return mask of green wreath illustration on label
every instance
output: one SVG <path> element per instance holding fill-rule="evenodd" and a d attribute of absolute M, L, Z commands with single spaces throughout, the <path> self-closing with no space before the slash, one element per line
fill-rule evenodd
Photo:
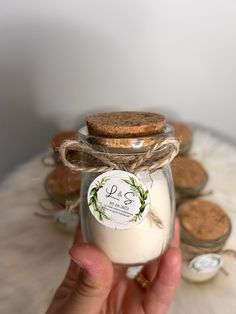
<path fill-rule="evenodd" d="M 150 208 L 150 195 L 149 191 L 143 182 L 138 177 L 131 173 L 119 170 L 113 170 L 99 175 L 91 184 L 88 191 L 88 206 L 92 215 L 101 223 L 111 228 L 118 229 L 128 229 L 142 222 L 146 216 Z"/>
<path fill-rule="evenodd" d="M 219 254 L 210 253 L 206 254 L 200 255 L 196 257 L 189 263 L 189 267 L 197 272 L 213 272 L 217 270 L 221 267 L 222 263 L 222 258 Z"/>

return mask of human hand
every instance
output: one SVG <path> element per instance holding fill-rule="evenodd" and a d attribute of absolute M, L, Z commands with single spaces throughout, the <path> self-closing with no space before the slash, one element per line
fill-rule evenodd
<path fill-rule="evenodd" d="M 71 259 L 70 265 L 64 280 L 58 289 L 46 314 L 116 314 L 120 313 L 125 314 L 166 314 L 174 296 L 175 290 L 179 280 L 181 269 L 181 256 L 178 249 L 179 243 L 179 225 L 176 220 L 174 238 L 171 246 L 158 261 L 151 262 L 143 267 L 141 273 L 150 283 L 149 287 L 145 290 L 135 279 L 131 279 L 126 276 L 127 268 L 114 266 L 105 254 L 92 245 L 83 243 L 81 241 L 80 231 L 78 230 L 75 240 L 75 244 L 70 251 Z"/>

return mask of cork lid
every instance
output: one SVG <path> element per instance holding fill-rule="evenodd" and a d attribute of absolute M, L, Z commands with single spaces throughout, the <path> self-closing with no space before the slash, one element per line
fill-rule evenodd
<path fill-rule="evenodd" d="M 206 171 L 200 162 L 197 161 L 193 159 L 191 159 L 187 157 L 179 156 L 172 162 L 171 167 L 173 175 L 174 183 L 177 188 L 184 189 L 190 189 L 197 188 L 203 185 L 206 181 L 208 176 Z"/>
<path fill-rule="evenodd" d="M 51 147 L 56 151 L 58 151 L 62 143 L 66 140 L 74 140 L 78 139 L 78 132 L 74 130 L 72 131 L 64 131 L 59 133 L 55 135 L 51 141 Z"/>
<path fill-rule="evenodd" d="M 230 228 L 230 222 L 229 218 L 225 212 L 221 207 L 216 204 L 212 202 L 200 199 L 196 199 L 185 202 L 181 205 L 178 210 L 181 226 L 193 237 L 198 240 L 205 241 L 212 241 L 217 240 L 222 237 L 229 232 Z"/>
<path fill-rule="evenodd" d="M 134 149 L 144 149 L 156 143 L 157 139 L 161 136 L 173 135 L 173 128 L 165 124 L 165 117 L 159 114 L 146 112 L 126 111 L 128 112 L 110 112 L 89 116 L 88 116 L 86 120 L 88 135 L 91 137 L 89 142 L 101 146 L 105 146 L 114 149 L 121 148 L 125 150 Z M 84 129 L 80 129 L 80 136 L 86 136 Z"/>
<path fill-rule="evenodd" d="M 181 150 L 182 150 L 184 154 L 190 147 L 189 148 L 192 138 L 192 131 L 186 124 L 178 122 L 171 122 L 171 124 L 174 128 L 176 137 L 180 140 L 181 144 Z"/>
<path fill-rule="evenodd" d="M 48 176 L 46 180 L 47 189 L 51 191 L 53 193 L 60 195 L 68 195 L 72 193 L 79 192 L 81 183 L 79 175 L 71 172 L 71 170 L 63 165 L 58 165 Z"/>
<path fill-rule="evenodd" d="M 155 134 L 160 132 L 164 129 L 165 123 L 165 117 L 157 113 L 124 111 L 125 112 L 110 112 L 93 115 L 87 117 L 86 121 L 89 133 L 92 135 L 108 137 L 115 138 L 127 138 L 139 136 L 146 136 Z"/>

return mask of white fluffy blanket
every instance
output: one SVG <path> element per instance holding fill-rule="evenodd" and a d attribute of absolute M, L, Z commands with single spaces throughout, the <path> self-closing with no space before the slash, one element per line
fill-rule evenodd
<path fill-rule="evenodd" d="M 40 218 L 32 214 L 39 208 L 38 201 L 45 196 L 43 182 L 47 173 L 50 169 L 43 166 L 39 156 L 33 160 L 22 166 L 10 176 L 2 185 L 0 191 L 1 216 L 0 223 L 0 232 L 1 236 L 0 247 L 1 256 L 0 279 L 0 313 L 19 314 L 40 314 L 44 313 L 55 289 L 64 275 L 69 259 L 67 253 L 72 241 L 72 236 L 57 229 L 51 220 Z M 232 219 L 234 228 L 236 221 L 236 198 L 235 194 L 236 184 L 236 149 L 215 136 L 204 131 L 198 130 L 194 132 L 194 143 L 192 151 L 193 156 L 203 162 L 210 176 L 210 180 L 205 190 L 213 189 L 214 193 L 208 197 L 221 205 L 227 210 Z M 227 256 L 224 267 L 228 271 L 229 277 L 220 272 L 212 281 L 202 284 L 194 284 L 181 280 L 176 296 L 170 312 L 176 314 L 236 314 L 236 260 Z M 234 230 L 227 246 L 236 250 L 235 233 Z"/>

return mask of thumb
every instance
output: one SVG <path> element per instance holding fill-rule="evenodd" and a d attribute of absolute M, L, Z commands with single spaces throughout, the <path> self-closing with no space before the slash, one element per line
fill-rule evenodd
<path fill-rule="evenodd" d="M 67 310 L 69 306 L 71 310 L 67 313 L 78 313 L 95 314 L 99 313 L 111 289 L 113 276 L 113 268 L 111 263 L 107 256 L 102 252 L 95 247 L 91 245 L 85 244 L 74 245 L 70 251 L 71 259 L 80 266 L 80 270 L 76 284 L 75 288 L 69 297 L 67 304 Z"/>

